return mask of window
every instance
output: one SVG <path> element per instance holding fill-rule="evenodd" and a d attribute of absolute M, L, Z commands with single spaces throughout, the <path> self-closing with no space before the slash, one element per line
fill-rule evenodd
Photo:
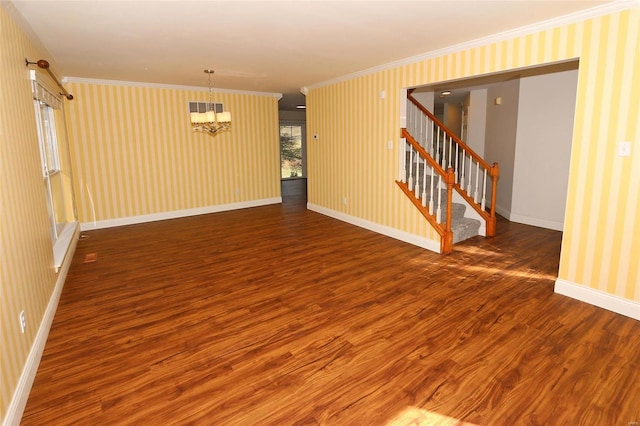
<path fill-rule="evenodd" d="M 44 178 L 44 185 L 50 222 L 50 232 L 53 249 L 55 268 L 60 267 L 72 240 L 77 224 L 75 205 L 75 200 L 73 194 L 71 168 L 64 114 L 62 106 L 62 100 L 56 95 L 57 91 L 48 89 L 43 82 L 37 80 L 35 71 L 32 70 L 33 93 L 36 122 L 39 139 L 42 171 Z"/>

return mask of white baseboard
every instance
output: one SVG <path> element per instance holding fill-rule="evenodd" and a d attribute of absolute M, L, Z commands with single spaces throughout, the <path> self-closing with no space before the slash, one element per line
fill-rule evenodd
<path fill-rule="evenodd" d="M 504 208 L 499 205 L 496 204 L 496 213 L 509 220 L 510 220 L 511 213 L 510 210 Z"/>
<path fill-rule="evenodd" d="M 601 291 L 558 278 L 555 283 L 554 292 L 566 296 L 576 299 L 581 301 L 631 318 L 640 321 L 640 303 L 626 299 Z"/>
<path fill-rule="evenodd" d="M 282 197 L 276 197 L 274 198 L 262 199 L 251 201 L 227 204 L 211 206 L 206 207 L 173 211 L 144 215 L 81 223 L 81 230 L 83 231 L 130 225 L 156 221 L 172 219 L 220 212 L 282 203 Z"/>
<path fill-rule="evenodd" d="M 547 229 L 555 230 L 559 231 L 563 231 L 564 227 L 564 223 L 562 222 L 551 221 L 542 219 L 525 216 L 511 213 L 508 218 L 510 221 L 519 223 L 527 225 L 535 226 Z"/>
<path fill-rule="evenodd" d="M 313 211 L 351 224 L 398 240 L 438 253 L 440 253 L 440 242 L 426 238 L 417 236 L 400 230 L 352 216 L 334 210 L 328 209 L 308 202 L 307 208 Z"/>
<path fill-rule="evenodd" d="M 71 263 L 77 244 L 80 229 L 76 228 L 63 263 L 60 269 L 57 280 L 30 351 L 3 421 L 3 426 L 15 426 L 19 425 L 35 378 L 48 336 L 58 305 L 60 297 Z"/>
<path fill-rule="evenodd" d="M 500 206 L 496 205 L 496 212 L 505 218 L 510 221 L 527 225 L 539 227 L 552 230 L 563 231 L 564 227 L 564 223 L 560 222 L 552 221 L 536 218 L 515 214 L 508 210 Z"/>

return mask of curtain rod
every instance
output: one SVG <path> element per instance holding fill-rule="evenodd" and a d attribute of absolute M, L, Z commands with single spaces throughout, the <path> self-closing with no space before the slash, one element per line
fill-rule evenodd
<path fill-rule="evenodd" d="M 60 81 L 50 68 L 49 62 L 43 59 L 41 59 L 36 62 L 32 62 L 25 58 L 25 65 L 27 66 L 35 64 L 40 68 L 46 70 L 49 75 L 57 84 L 62 91 L 59 95 L 63 95 L 69 100 L 73 100 L 73 95 L 69 94 Z"/>

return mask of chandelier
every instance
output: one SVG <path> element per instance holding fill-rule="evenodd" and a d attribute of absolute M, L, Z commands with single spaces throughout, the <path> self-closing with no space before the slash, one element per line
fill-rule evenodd
<path fill-rule="evenodd" d="M 214 108 L 214 104 L 212 100 L 212 90 L 211 77 L 214 72 L 212 69 L 205 69 L 204 73 L 208 74 L 209 100 L 205 112 L 194 112 L 190 113 L 190 119 L 193 131 L 197 131 L 209 134 L 212 136 L 231 129 L 231 116 L 230 112 L 215 112 Z"/>

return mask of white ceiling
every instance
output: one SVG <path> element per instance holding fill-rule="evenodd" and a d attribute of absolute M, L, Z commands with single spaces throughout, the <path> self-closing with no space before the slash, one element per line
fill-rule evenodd
<path fill-rule="evenodd" d="M 30 1 L 12 1 L 14 5 L 56 61 L 55 72 L 60 76 L 156 83 L 207 87 L 205 68 L 215 68 L 214 86 L 220 88 L 283 93 L 299 93 L 300 88 L 391 62 L 597 6 L 612 1 L 551 0 L 472 1 L 244 1 L 240 0 L 162 1 Z"/>

